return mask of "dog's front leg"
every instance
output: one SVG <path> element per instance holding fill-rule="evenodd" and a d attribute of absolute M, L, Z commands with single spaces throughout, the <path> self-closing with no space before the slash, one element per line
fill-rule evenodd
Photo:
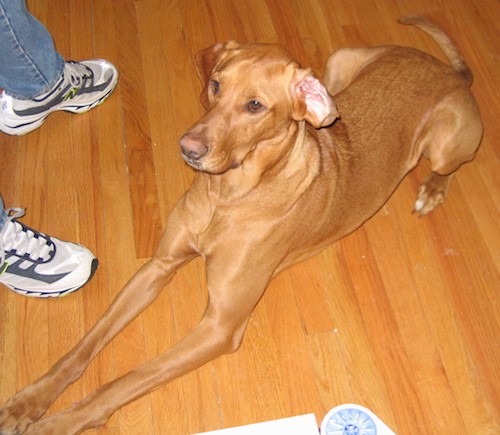
<path fill-rule="evenodd" d="M 246 325 L 255 306 L 261 297 L 276 266 L 270 256 L 258 251 L 250 259 L 238 257 L 228 246 L 217 245 L 216 257 L 212 256 L 207 259 L 207 273 L 209 292 L 209 301 L 201 322 L 185 339 L 156 358 L 144 364 L 111 383 L 105 385 L 70 409 L 41 420 L 29 427 L 27 432 L 39 435 L 59 433 L 70 434 L 79 433 L 84 430 L 102 425 L 118 409 L 124 405 L 176 378 L 197 368 L 223 354 L 235 351 L 240 345 Z"/>
<path fill-rule="evenodd" d="M 182 205 L 175 208 L 169 217 L 169 221 L 155 256 L 134 275 L 102 317 L 77 345 L 53 366 L 50 371 L 33 384 L 27 386 L 7 401 L 0 411 L 0 434 L 23 433 L 30 424 L 40 419 L 50 406 L 67 387 L 79 378 L 90 362 L 104 346 L 153 301 L 164 287 L 171 280 L 177 269 L 196 255 L 193 249 L 192 237 L 186 224 L 187 220 Z M 65 433 L 59 431 L 51 433 Z"/>

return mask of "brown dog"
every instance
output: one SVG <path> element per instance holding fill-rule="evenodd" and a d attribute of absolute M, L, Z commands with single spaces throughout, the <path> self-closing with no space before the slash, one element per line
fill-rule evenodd
<path fill-rule="evenodd" d="M 184 160 L 199 171 L 195 180 L 169 216 L 167 228 L 154 257 L 129 282 L 96 326 L 42 378 L 20 391 L 5 404 L 0 415 L 1 433 L 71 434 L 103 424 L 113 412 L 125 404 L 198 367 L 224 353 L 238 350 L 250 315 L 271 279 L 285 268 L 309 257 L 357 228 L 384 204 L 406 173 L 414 167 L 422 155 L 429 159 L 432 171 L 420 189 L 415 208 L 420 215 L 428 213 L 443 200 L 453 171 L 473 157 L 482 136 L 482 125 L 477 105 L 469 90 L 471 73 L 448 39 L 436 26 L 416 17 L 402 22 L 417 25 L 434 37 L 449 58 L 452 68 L 428 55 L 410 48 L 387 47 L 339 50 L 328 59 L 324 86 L 306 69 L 300 68 L 282 48 L 272 45 L 225 43 L 207 49 L 197 56 L 199 72 L 206 86 L 201 96 L 208 111 L 180 140 Z M 187 338 L 151 361 L 103 387 L 68 410 L 39 420 L 61 392 L 79 377 L 95 355 L 151 302 L 174 276 L 176 270 L 199 254 L 206 259 L 209 301 L 202 321 Z"/>

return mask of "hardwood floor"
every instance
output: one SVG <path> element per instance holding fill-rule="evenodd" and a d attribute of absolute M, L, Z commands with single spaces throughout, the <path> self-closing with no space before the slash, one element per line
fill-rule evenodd
<path fill-rule="evenodd" d="M 421 220 L 411 213 L 417 189 L 428 168 L 425 161 L 403 181 L 386 206 L 362 228 L 309 261 L 285 271 L 272 283 L 252 318 L 242 347 L 237 353 L 225 356 L 119 410 L 97 434 L 187 434 L 312 412 L 316 414 L 319 423 L 329 408 L 351 401 L 369 407 L 398 434 L 500 434 L 500 351 L 499 334 L 500 244 L 499 221 L 500 188 L 499 141 L 500 2 L 493 0 L 204 0 L 30 0 L 30 10 L 51 30 L 59 50 L 67 59 L 104 58 L 116 63 L 121 75 L 117 90 L 105 104 L 85 115 L 52 114 L 41 129 L 20 138 L 0 135 L 0 191 L 7 207 L 26 207 L 25 223 L 54 236 L 83 243 L 97 254 L 101 264 L 93 281 L 76 294 L 57 300 L 28 299 L 0 288 L 0 403 L 41 375 L 92 326 L 135 270 L 150 256 L 162 232 L 168 212 L 193 179 L 193 172 L 179 158 L 178 138 L 203 113 L 198 98 L 200 87 L 192 60 L 196 51 L 223 40 L 282 42 L 303 65 L 310 65 L 321 76 L 327 55 L 339 47 L 398 43 L 422 49 L 443 59 L 443 55 L 426 34 L 395 22 L 401 15 L 424 14 L 436 21 L 455 40 L 476 77 L 472 88 L 482 112 L 486 132 L 475 161 L 462 167 L 452 182 L 446 203 Z M 81 379 L 69 388 L 51 408 L 49 414 L 65 409 L 105 383 L 153 357 L 186 335 L 201 317 L 206 301 L 203 261 L 197 260 L 185 267 L 152 305 L 96 358 Z"/>

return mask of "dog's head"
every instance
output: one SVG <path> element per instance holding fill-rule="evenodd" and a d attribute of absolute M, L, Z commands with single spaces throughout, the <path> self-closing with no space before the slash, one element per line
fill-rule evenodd
<path fill-rule="evenodd" d="M 266 44 L 249 44 L 241 45 L 235 42 L 228 42 L 207 48 L 196 55 L 197 72 L 204 86 L 200 98 L 207 111 L 205 115 L 183 135 L 180 141 L 183 158 L 194 168 L 211 173 L 221 173 L 241 165 L 248 155 L 259 147 L 274 146 L 277 141 L 283 141 L 292 123 L 305 121 L 318 128 L 331 124 L 338 115 L 335 104 L 322 83 L 312 75 L 308 69 L 302 69 L 281 46 Z"/>

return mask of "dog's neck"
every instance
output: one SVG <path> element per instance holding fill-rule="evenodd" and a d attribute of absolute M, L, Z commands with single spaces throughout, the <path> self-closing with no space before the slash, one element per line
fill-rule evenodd
<path fill-rule="evenodd" d="M 295 192 L 300 196 L 318 173 L 320 161 L 318 149 L 310 146 L 305 139 L 307 133 L 306 122 L 290 122 L 289 127 L 281 137 L 275 138 L 271 141 L 264 141 L 256 145 L 254 149 L 250 152 L 240 166 L 218 175 L 207 175 L 210 179 L 209 183 L 212 194 L 216 194 L 220 200 L 226 203 L 242 198 L 249 194 L 267 196 L 288 186 L 288 192 Z"/>
<path fill-rule="evenodd" d="M 325 154 L 323 148 L 326 142 L 331 144 L 332 140 L 327 132 L 318 131 L 304 122 L 293 121 L 280 139 L 272 144 L 259 144 L 269 146 L 258 146 L 247 157 L 241 165 L 222 174 L 211 174 L 199 171 L 192 185 L 182 200 L 187 208 L 192 208 L 196 221 L 190 222 L 190 226 L 195 234 L 202 234 L 207 230 L 216 215 L 228 214 L 230 219 L 231 210 L 237 209 L 256 219 L 261 212 L 268 215 L 275 209 L 277 215 L 284 215 L 298 203 L 308 189 L 325 171 L 321 171 Z M 332 150 L 336 147 L 328 146 L 327 149 Z M 327 136 L 320 140 L 319 136 Z"/>

